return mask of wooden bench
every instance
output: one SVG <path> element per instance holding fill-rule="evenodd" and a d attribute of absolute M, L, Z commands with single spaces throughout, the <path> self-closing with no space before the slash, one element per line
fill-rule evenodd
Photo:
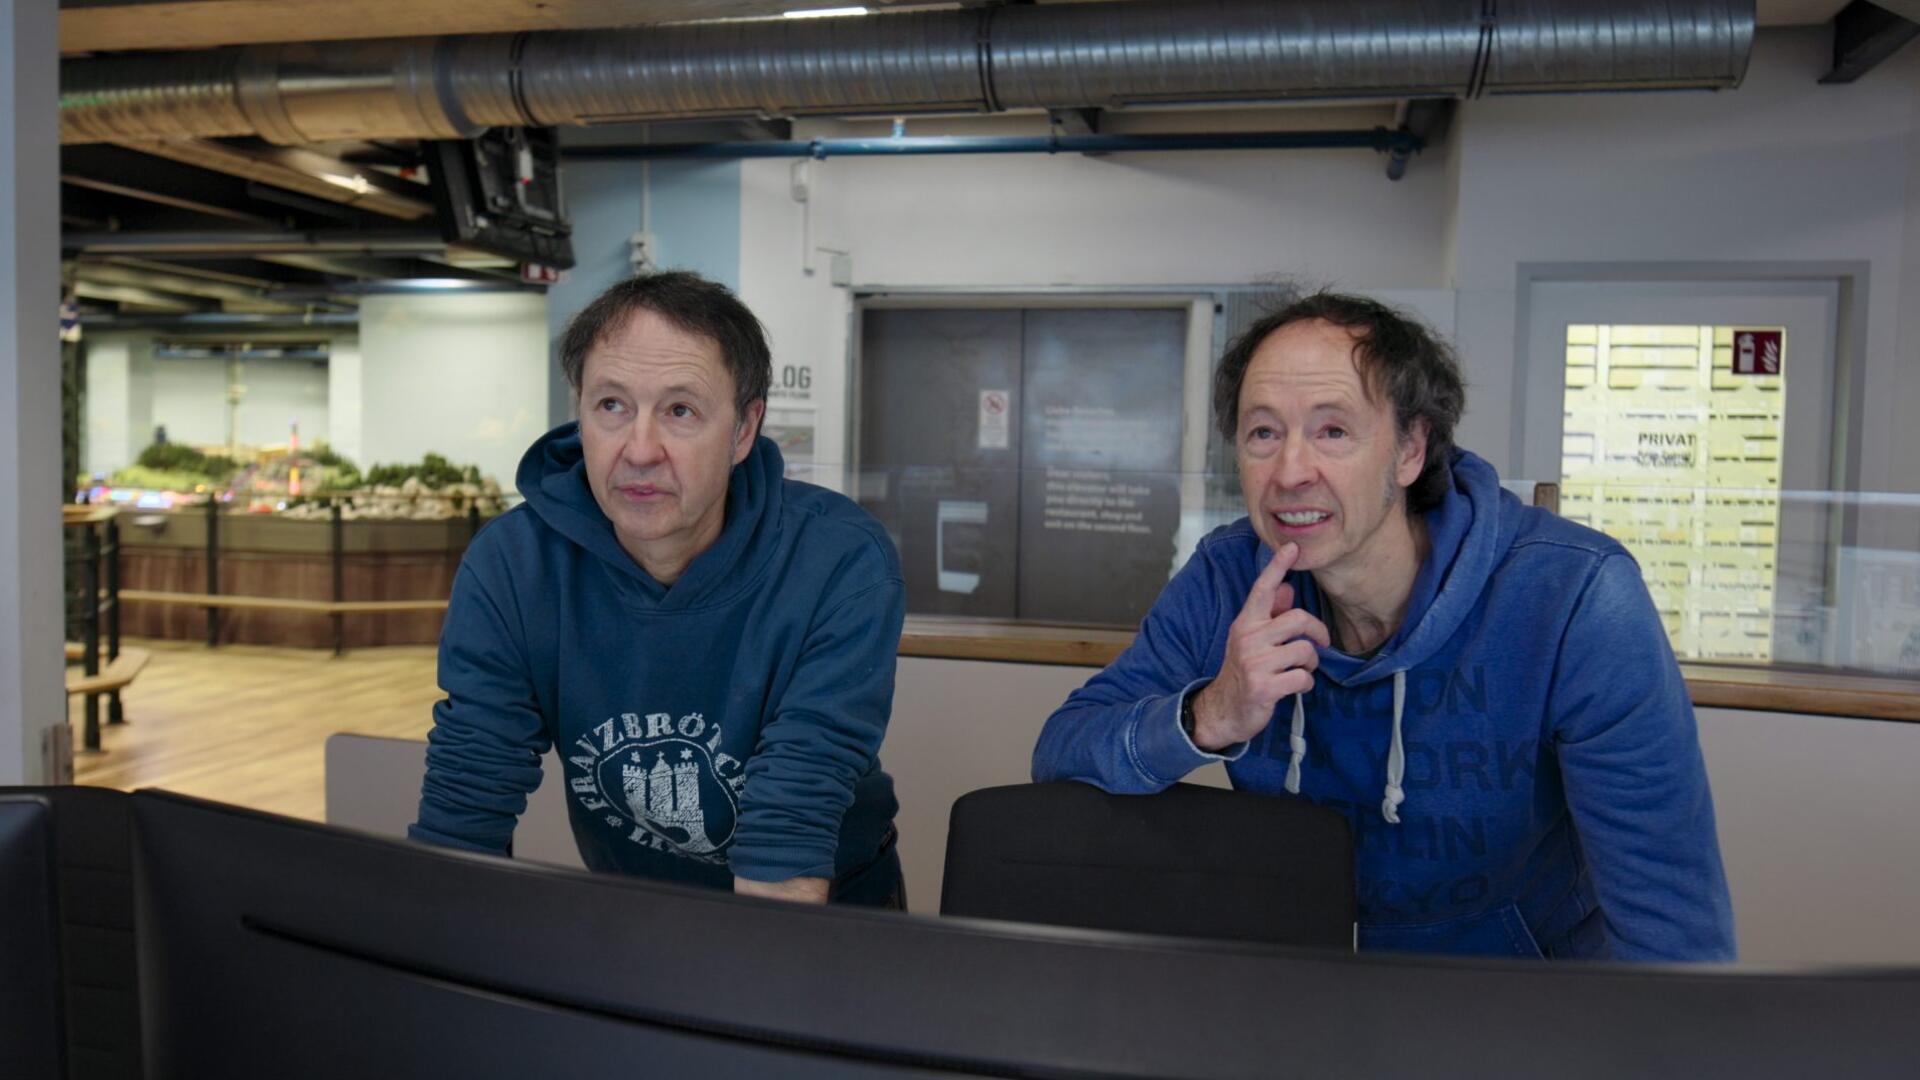
<path fill-rule="evenodd" d="M 118 657 L 112 660 L 98 674 L 88 675 L 79 670 L 69 671 L 66 676 L 66 691 L 67 695 L 82 694 L 94 695 L 120 690 L 133 682 L 150 659 L 150 654 L 147 650 L 135 647 L 123 647 Z M 70 642 L 67 647 L 68 659 L 73 660 L 84 659 L 84 647 Z"/>

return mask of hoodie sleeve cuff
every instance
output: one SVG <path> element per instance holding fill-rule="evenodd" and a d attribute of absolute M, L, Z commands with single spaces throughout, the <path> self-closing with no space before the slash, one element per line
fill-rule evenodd
<path fill-rule="evenodd" d="M 1184 702 L 1211 682 L 1211 677 L 1191 682 L 1177 694 L 1148 699 L 1140 704 L 1128 735 L 1128 751 L 1135 767 L 1153 783 L 1164 785 L 1174 783 L 1191 771 L 1211 763 L 1237 760 L 1247 751 L 1247 741 L 1233 744 L 1216 753 L 1198 749 L 1179 720 Z"/>
<path fill-rule="evenodd" d="M 482 854 L 512 858 L 511 838 L 499 846 L 491 846 L 435 830 L 416 823 L 407 828 L 407 838 L 412 841 Z"/>

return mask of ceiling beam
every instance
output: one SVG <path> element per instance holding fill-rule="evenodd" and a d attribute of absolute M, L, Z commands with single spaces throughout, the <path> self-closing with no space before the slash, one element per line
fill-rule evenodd
<path fill-rule="evenodd" d="M 272 219 L 240 210 L 122 184 L 69 173 L 61 173 L 61 183 L 89 190 L 147 202 L 227 220 L 259 225 L 276 225 Z"/>
<path fill-rule="evenodd" d="M 298 229 L 333 226 L 345 222 L 361 227 L 386 224 L 388 218 L 331 202 L 313 199 L 274 186 L 108 144 L 76 144 L 61 147 L 61 176 L 72 186 L 202 215 L 210 228 L 226 221 Z M 135 228 L 165 228 L 143 217 L 136 206 L 122 206 L 121 215 Z"/>
<path fill-rule="evenodd" d="M 322 280 L 315 282 L 287 281 L 285 287 L 304 288 L 317 293 L 334 286 L 353 286 L 363 282 L 395 281 L 420 278 L 449 279 L 478 282 L 510 281 L 516 285 L 520 283 L 517 271 L 506 277 L 456 266 L 427 257 L 373 257 L 311 253 L 263 256 L 260 261 L 323 275 Z M 338 295 L 348 295 L 350 288 Z"/>
<path fill-rule="evenodd" d="M 178 262 L 124 255 L 90 255 L 81 257 L 82 261 L 101 263 L 197 278 L 208 281 L 219 282 L 260 290 L 284 284 L 322 284 L 327 280 L 326 275 L 273 265 L 250 259 L 205 257 L 190 261 Z"/>
<path fill-rule="evenodd" d="M 60 13 L 60 47 L 63 53 L 122 50 L 189 49 L 262 42 L 336 40 L 447 34 L 498 33 L 537 30 L 588 29 L 738 17 L 775 16 L 786 11 L 835 6 L 832 0 L 406 0 L 118 0 L 65 0 Z M 925 0 L 863 0 L 864 6 L 878 8 Z"/>
<path fill-rule="evenodd" d="M 215 311 L 221 306 L 216 302 L 198 297 L 183 296 L 159 290 L 131 285 L 109 284 L 77 279 L 73 286 L 73 295 L 86 299 L 114 302 L 126 309 L 179 313 Z"/>
<path fill-rule="evenodd" d="M 300 310 L 297 306 L 271 300 L 265 294 L 265 288 L 238 285 L 171 271 L 159 271 L 101 261 L 81 261 L 72 269 L 75 281 L 108 286 L 125 286 L 217 301 L 224 309 L 274 312 Z M 267 283 L 266 288 L 279 287 L 277 283 Z"/>
<path fill-rule="evenodd" d="M 1881 0 L 1877 3 L 1854 0 L 1833 17 L 1834 35 L 1832 69 L 1818 80 L 1821 84 L 1844 84 L 1854 82 L 1894 54 L 1920 34 L 1920 0 Z"/>
<path fill-rule="evenodd" d="M 245 148 L 222 142 L 197 139 L 163 139 L 116 144 L 130 150 L 292 191 L 310 197 L 412 222 L 433 216 L 430 192 L 422 185 L 402 180 L 308 150 L 275 147 Z"/>
<path fill-rule="evenodd" d="M 232 231 L 71 233 L 63 237 L 63 247 L 85 253 L 182 256 L 198 254 L 259 256 L 327 252 L 376 256 L 417 253 L 440 253 L 446 245 L 437 233 L 413 229 L 378 230 L 260 231 Z"/>

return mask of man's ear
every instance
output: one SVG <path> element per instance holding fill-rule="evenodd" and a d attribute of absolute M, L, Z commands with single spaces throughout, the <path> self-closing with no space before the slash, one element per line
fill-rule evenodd
<path fill-rule="evenodd" d="M 1400 441 L 1395 469 L 1395 478 L 1400 487 L 1407 488 L 1417 481 L 1425 467 L 1426 463 L 1429 427 L 1425 418 L 1416 418 Z"/>
<path fill-rule="evenodd" d="M 760 399 L 750 404 L 738 422 L 736 433 L 736 443 L 732 460 L 733 465 L 741 464 L 748 455 L 761 429 L 766 407 L 766 399 Z"/>

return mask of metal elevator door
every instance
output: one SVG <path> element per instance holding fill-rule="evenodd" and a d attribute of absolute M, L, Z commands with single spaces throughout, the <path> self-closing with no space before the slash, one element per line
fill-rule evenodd
<path fill-rule="evenodd" d="M 860 419 L 861 503 L 885 525 L 901 551 L 910 613 L 1132 627 L 1164 587 L 1179 521 L 1179 472 L 1187 312 L 1182 309 L 880 309 L 863 312 Z"/>

